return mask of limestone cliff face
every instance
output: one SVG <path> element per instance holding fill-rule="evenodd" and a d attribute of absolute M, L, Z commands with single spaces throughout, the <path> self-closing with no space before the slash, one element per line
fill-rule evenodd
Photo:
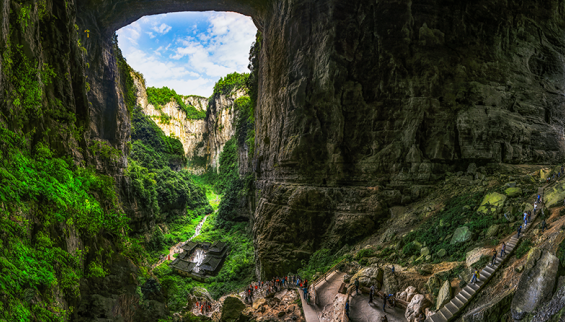
<path fill-rule="evenodd" d="M 235 135 L 236 128 L 237 112 L 234 108 L 234 101 L 243 96 L 247 95 L 246 91 L 242 89 L 233 91 L 228 95 L 214 95 L 209 107 L 209 112 L 207 116 L 208 143 L 210 156 L 210 165 L 214 168 L 218 168 L 220 154 L 226 142 Z"/>
<path fill-rule="evenodd" d="M 207 153 L 207 147 L 202 144 L 206 130 L 207 123 L 206 120 L 195 120 L 187 119 L 185 112 L 179 108 L 178 104 L 174 101 L 169 102 L 159 110 L 153 105 L 148 102 L 145 85 L 142 80 L 132 73 L 135 85 L 137 89 L 137 103 L 143 110 L 144 114 L 151 116 L 154 121 L 163 131 L 168 136 L 174 135 L 181 141 L 186 155 L 205 157 Z M 207 105 L 207 99 L 202 97 L 190 97 L 184 98 L 185 102 L 191 104 L 196 103 L 194 106 L 201 110 L 206 111 L 205 101 Z M 202 167 L 194 167 L 190 169 L 195 173 L 200 174 L 206 169 Z M 163 114 L 171 118 L 166 122 L 162 122 L 159 117 Z"/>
<path fill-rule="evenodd" d="M 247 95 L 246 90 L 242 89 L 236 90 L 227 95 L 218 94 L 213 96 L 211 100 L 203 97 L 194 96 L 182 97 L 185 104 L 190 104 L 203 111 L 208 111 L 205 119 L 201 120 L 186 119 L 186 114 L 175 101 L 171 101 L 160 109 L 156 109 L 153 105 L 148 102 L 145 85 L 142 80 L 132 73 L 137 90 L 137 104 L 142 107 L 144 113 L 152 117 L 157 124 L 168 136 L 175 135 L 182 143 L 189 162 L 189 170 L 196 174 L 201 174 L 209 167 L 215 169 L 219 168 L 219 157 L 225 144 L 235 133 L 236 127 L 237 113 L 234 108 L 234 101 L 238 98 Z M 171 118 L 165 122 L 160 120 L 160 115 L 166 115 Z"/>

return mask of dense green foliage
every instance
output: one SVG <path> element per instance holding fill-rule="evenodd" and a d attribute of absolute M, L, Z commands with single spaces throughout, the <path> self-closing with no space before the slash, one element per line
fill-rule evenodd
<path fill-rule="evenodd" d="M 186 159 L 182 144 L 176 137 L 167 137 L 164 133 L 151 118 L 143 114 L 141 108 L 137 107 L 134 110 L 132 120 L 132 147 L 130 157 L 134 160 L 138 161 L 140 165 L 150 169 L 162 169 L 166 167 L 176 167 L 186 164 Z"/>
<path fill-rule="evenodd" d="M 238 223 L 229 228 L 222 229 L 217 227 L 215 215 L 210 215 L 203 227 L 200 235 L 193 240 L 198 241 L 222 241 L 227 243 L 230 248 L 230 252 L 218 276 L 209 278 L 207 283 L 202 283 L 189 278 L 180 276 L 175 273 L 165 264 L 153 272 L 159 277 L 159 279 L 167 295 L 167 303 L 173 311 L 182 308 L 186 303 L 186 298 L 189 292 L 196 286 L 205 287 L 215 299 L 227 293 L 241 289 L 250 283 L 253 279 L 254 260 L 253 257 L 252 236 L 247 232 L 245 223 Z"/>
<path fill-rule="evenodd" d="M 561 267 L 565 267 L 565 240 L 561 242 L 556 253 L 556 255 L 560 261 Z"/>
<path fill-rule="evenodd" d="M 172 89 L 166 87 L 160 88 L 150 87 L 146 89 L 149 103 L 155 106 L 156 110 L 161 108 L 168 103 L 172 101 L 176 102 L 181 110 L 185 112 L 187 119 L 203 119 L 207 116 L 205 112 L 197 109 L 194 106 L 185 104 L 181 96 Z"/>
<path fill-rule="evenodd" d="M 244 73 L 240 74 L 240 73 L 235 72 L 230 74 L 229 74 L 217 81 L 214 87 L 213 95 L 227 95 L 233 91 L 239 89 L 246 88 L 247 82 L 249 75 L 248 73 Z"/>
<path fill-rule="evenodd" d="M 476 235 L 483 233 L 494 224 L 503 224 L 505 228 L 513 229 L 506 224 L 506 219 L 495 219 L 494 217 L 482 215 L 473 210 L 482 199 L 483 193 L 475 193 L 473 194 L 464 194 L 451 198 L 446 204 L 445 208 L 436 215 L 426 221 L 416 230 L 406 235 L 404 239 L 405 245 L 403 249 L 402 254 L 407 256 L 412 255 L 416 255 L 419 250 L 413 246 L 408 246 L 410 242 L 417 241 L 422 244 L 425 243 L 430 250 L 431 254 L 435 254 L 441 249 L 445 249 L 450 257 L 442 260 L 460 261 L 465 260 L 465 255 L 468 248 L 472 246 L 474 242 L 472 240 L 464 244 L 451 244 L 448 236 L 453 234 L 457 227 L 466 226 Z M 506 229 L 501 229 L 499 235 L 507 233 Z M 444 222 L 442 227 L 439 222 Z M 440 260 L 436 258 L 435 262 Z"/>
<path fill-rule="evenodd" d="M 321 249 L 313 253 L 308 261 L 303 260 L 301 264 L 302 264 L 302 268 L 298 270 L 298 274 L 304 279 L 308 280 L 312 280 L 313 276 L 318 272 L 322 272 L 323 273 L 327 271 L 343 259 L 342 251 L 337 253 L 329 249 Z"/>
<path fill-rule="evenodd" d="M 472 268 L 477 269 L 481 269 L 485 267 L 489 262 L 490 264 L 491 257 L 487 255 L 482 255 L 478 261 L 471 265 Z"/>
<path fill-rule="evenodd" d="M 76 167 L 68 160 L 55 157 L 46 145 L 38 143 L 31 153 L 27 152 L 29 139 L 0 127 L 0 247 L 1 251 L 0 264 L 0 292 L 4 295 L 0 305 L 0 321 L 64 321 L 68 314 L 54 297 L 54 290 L 58 287 L 69 300 L 79 296 L 79 278 L 86 276 L 105 276 L 104 263 L 99 256 L 89 255 L 90 250 L 77 250 L 72 254 L 68 252 L 66 240 L 72 228 L 84 240 L 97 234 L 106 233 L 115 237 L 117 242 L 127 240 L 128 225 L 126 216 L 120 212 L 112 178 L 96 174 L 93 169 Z M 91 258 L 90 262 L 80 263 L 87 258 Z"/>
<path fill-rule="evenodd" d="M 529 252 L 533 244 L 531 240 L 529 239 L 525 239 L 521 241 L 519 246 L 517 247 L 515 252 L 516 258 L 520 258 Z"/>

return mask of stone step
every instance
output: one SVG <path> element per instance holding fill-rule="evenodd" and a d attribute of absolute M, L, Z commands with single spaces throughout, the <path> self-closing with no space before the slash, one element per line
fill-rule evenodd
<path fill-rule="evenodd" d="M 460 293 L 462 292 L 458 293 L 456 297 L 454 298 L 456 299 L 464 306 L 467 302 L 467 298 Z"/>
<path fill-rule="evenodd" d="M 442 320 L 447 322 L 448 320 L 447 316 L 446 318 L 445 316 L 441 310 L 440 310 L 436 312 L 436 315 L 440 315 L 439 316 Z"/>
<path fill-rule="evenodd" d="M 447 319 L 442 315 L 440 315 L 442 314 L 438 312 L 433 316 L 435 317 L 434 322 L 447 322 Z"/>
<path fill-rule="evenodd" d="M 453 304 L 450 302 L 446 304 L 445 307 L 450 311 L 452 315 L 454 315 L 458 312 L 458 308 Z"/>
<path fill-rule="evenodd" d="M 471 295 L 473 294 L 480 288 L 479 283 L 474 284 L 472 283 L 471 283 L 467 285 L 467 289 L 468 287 L 472 293 L 471 292 L 467 292 L 470 293 Z"/>
<path fill-rule="evenodd" d="M 490 264 L 486 266 L 483 270 L 483 271 L 491 274 L 494 273 L 495 270 L 490 266 Z"/>
<path fill-rule="evenodd" d="M 453 317 L 453 314 L 445 307 L 443 307 L 440 311 L 444 317 L 448 320 L 452 317 Z"/>
<path fill-rule="evenodd" d="M 460 295 L 466 300 L 464 301 L 469 301 L 467 300 L 471 299 L 472 295 L 464 289 L 463 290 L 462 289 L 460 293 L 459 291 L 459 295 Z"/>

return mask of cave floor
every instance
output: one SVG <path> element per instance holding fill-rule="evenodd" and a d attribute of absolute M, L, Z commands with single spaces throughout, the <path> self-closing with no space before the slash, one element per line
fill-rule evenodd
<path fill-rule="evenodd" d="M 389 322 L 406 322 L 405 314 L 405 310 L 400 307 L 391 308 L 387 306 L 385 314 L 382 309 L 382 299 L 375 297 L 373 303 L 369 303 L 369 298 L 368 294 L 359 294 L 351 297 L 350 302 L 351 307 L 350 312 L 350 322 L 380 322 L 383 315 L 386 315 Z"/>

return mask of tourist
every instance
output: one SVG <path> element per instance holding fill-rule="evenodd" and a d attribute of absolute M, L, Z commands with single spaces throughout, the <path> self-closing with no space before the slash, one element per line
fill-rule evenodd
<path fill-rule="evenodd" d="M 354 283 L 356 290 L 356 294 L 359 294 L 359 280 L 360 279 L 356 278 Z"/>
<path fill-rule="evenodd" d="M 308 297 L 308 291 L 307 287 L 304 287 L 303 290 L 304 296 L 304 300 L 307 301 Z"/>
<path fill-rule="evenodd" d="M 349 311 L 350 307 L 349 305 L 349 301 L 346 301 L 345 308 L 347 318 L 349 319 Z"/>
<path fill-rule="evenodd" d="M 501 248 L 501 254 L 500 256 L 502 259 L 503 255 L 506 255 L 505 251 L 506 245 L 504 241 Z"/>
<path fill-rule="evenodd" d="M 496 249 L 497 248 L 493 249 L 493 253 L 491 261 L 491 266 L 494 267 L 495 261 L 497 256 L 497 252 Z"/>
<path fill-rule="evenodd" d="M 476 284 L 477 278 L 477 274 L 475 271 L 472 276 L 471 282 L 469 283 Z"/>
<path fill-rule="evenodd" d="M 388 300 L 386 293 L 383 297 L 383 312 L 386 312 L 386 308 L 387 298 Z"/>
<path fill-rule="evenodd" d="M 388 319 L 386 315 L 383 315 L 381 318 L 381 322 L 388 322 Z"/>
<path fill-rule="evenodd" d="M 392 308 L 395 308 L 396 303 L 396 299 L 394 295 L 395 294 L 389 294 L 388 299 L 389 299 L 389 303 Z"/>
<path fill-rule="evenodd" d="M 370 289 L 369 298 L 369 303 L 373 303 L 374 294 L 375 290 L 375 288 L 374 284 L 373 284 Z"/>
<path fill-rule="evenodd" d="M 531 222 L 531 212 L 528 212 L 528 223 Z"/>
<path fill-rule="evenodd" d="M 539 204 L 540 200 L 541 196 L 542 195 L 538 194 L 538 198 L 537 199 Z"/>
<path fill-rule="evenodd" d="M 542 233 L 544 232 L 546 227 L 546 222 L 544 218 L 541 224 Z"/>
<path fill-rule="evenodd" d="M 391 270 L 392 274 L 395 275 L 395 269 L 394 265 L 392 265 Z"/>
<path fill-rule="evenodd" d="M 522 226 L 519 226 L 517 229 L 517 238 L 520 238 L 520 234 L 521 232 Z"/>

